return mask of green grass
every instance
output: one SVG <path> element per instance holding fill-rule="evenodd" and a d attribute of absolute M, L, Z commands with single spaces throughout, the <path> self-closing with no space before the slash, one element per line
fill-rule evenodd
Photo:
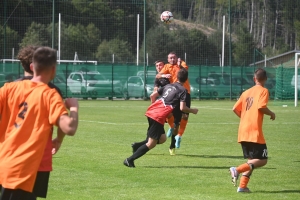
<path fill-rule="evenodd" d="M 128 168 L 122 165 L 123 160 L 131 155 L 131 142 L 145 140 L 148 125 L 144 114 L 150 101 L 99 101 L 80 101 L 80 121 L 78 131 L 74 137 L 66 137 L 60 150 L 53 160 L 54 171 L 51 173 L 48 194 L 48 199 L 63 200 L 77 200 L 120 199 L 125 200 L 198 199 L 210 199 L 214 200 L 243 199 L 259 200 L 264 199 L 274 200 L 278 199 L 300 199 L 300 177 L 299 173 L 300 161 L 299 153 L 300 149 L 299 141 L 300 131 L 300 107 L 293 107 L 293 102 L 287 102 L 269 101 L 269 108 L 276 113 L 276 120 L 272 121 L 265 117 L 263 128 L 268 147 L 269 159 L 268 163 L 265 167 L 255 170 L 248 185 L 252 192 L 251 194 L 241 194 L 236 192 L 236 188 L 231 183 L 231 179 L 228 172 L 229 167 L 238 165 L 244 162 L 241 148 L 237 141 L 237 132 L 239 120 L 232 111 L 234 101 L 192 101 L 192 107 L 200 108 L 198 115 L 191 114 L 187 128 L 182 140 L 181 148 L 176 151 L 176 156 L 170 156 L 168 150 L 170 139 L 163 144 L 157 146 L 142 157 L 135 161 L 136 168 Z M 283 103 L 289 107 L 282 107 Z"/>

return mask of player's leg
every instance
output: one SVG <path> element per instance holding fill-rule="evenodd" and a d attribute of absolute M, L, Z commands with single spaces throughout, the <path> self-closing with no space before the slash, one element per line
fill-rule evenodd
<path fill-rule="evenodd" d="M 180 125 L 178 133 L 176 137 L 175 136 L 176 141 L 175 146 L 176 144 L 176 148 L 180 148 L 181 140 L 182 140 L 182 136 L 184 133 L 188 122 L 189 114 L 190 113 L 183 113 L 182 116 L 180 123 Z M 190 108 L 191 106 L 191 99 L 190 94 L 187 93 L 186 100 L 186 106 Z"/>
<path fill-rule="evenodd" d="M 158 142 L 160 143 L 164 143 L 166 140 L 166 136 L 164 130 L 163 124 L 161 124 L 152 119 L 148 117 L 149 128 L 148 129 L 148 139 L 147 143 L 140 146 L 131 156 L 124 160 L 123 164 L 128 167 L 135 167 L 134 163 L 134 159 L 135 160 L 146 154 L 149 150 L 155 147 Z"/>
<path fill-rule="evenodd" d="M 237 167 L 232 167 L 230 168 L 230 172 L 232 179 L 233 185 L 234 183 L 235 187 L 240 173 L 242 175 L 239 186 L 237 190 L 237 192 L 250 192 L 249 188 L 247 186 L 254 169 L 260 167 L 261 167 L 267 164 L 267 149 L 266 144 L 260 144 L 248 142 L 243 142 L 241 143 L 244 155 L 244 158 L 248 158 L 247 164 L 246 162 L 242 164 Z"/>
<path fill-rule="evenodd" d="M 168 122 L 170 128 L 169 129 L 167 132 L 167 137 L 171 137 L 173 135 L 174 127 L 174 117 L 172 114 L 171 116 L 167 118 L 167 122 Z"/>
<path fill-rule="evenodd" d="M 173 133 L 171 137 L 171 143 L 169 148 L 169 152 L 171 156 L 175 155 L 175 146 L 176 140 L 175 138 L 178 133 L 180 125 L 180 122 L 182 117 L 182 113 L 179 108 L 175 110 L 173 110 L 174 124 Z"/>

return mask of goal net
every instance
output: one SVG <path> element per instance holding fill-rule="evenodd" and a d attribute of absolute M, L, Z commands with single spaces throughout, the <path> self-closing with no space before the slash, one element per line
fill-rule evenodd
<path fill-rule="evenodd" d="M 299 95 L 300 86 L 299 81 L 299 75 L 300 53 L 295 53 L 295 58 L 277 67 L 276 72 L 276 85 L 275 96 L 275 100 L 282 100 L 280 101 L 290 100 L 288 101 L 294 100 L 295 102 L 295 106 L 297 106 L 298 99 L 300 98 Z"/>

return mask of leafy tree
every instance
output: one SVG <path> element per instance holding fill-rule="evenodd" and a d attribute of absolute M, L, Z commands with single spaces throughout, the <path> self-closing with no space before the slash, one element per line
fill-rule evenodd
<path fill-rule="evenodd" d="M 241 26 L 241 27 L 238 31 L 238 39 L 234 46 L 233 53 L 233 55 L 235 63 L 236 64 L 240 66 L 245 66 L 253 62 L 253 57 L 255 45 L 253 41 L 253 39 L 251 35 L 247 30 L 245 26 Z"/>
<path fill-rule="evenodd" d="M 20 44 L 20 47 L 24 47 L 28 45 L 47 46 L 51 46 L 50 37 L 49 33 L 47 30 L 46 25 L 41 24 L 34 22 L 32 22 L 30 26 L 28 28 Z"/>
<path fill-rule="evenodd" d="M 12 52 L 12 48 L 16 49 L 14 50 L 16 51 L 18 50 L 18 46 L 13 46 L 16 45 L 19 40 L 20 37 L 16 31 L 7 26 L 6 27 L 6 32 L 4 31 L 4 27 L 2 26 L 0 26 L 0 44 L 2 44 L 0 50 L 0 58 L 8 58 L 8 57 L 10 58 L 12 57 L 7 55 L 11 55 L 10 53 Z M 5 55 L 5 57 L 4 57 L 4 53 Z M 5 45 L 4 44 L 5 41 Z M 5 51 L 5 53 L 3 52 Z M 5 46 L 5 49 L 4 48 Z"/>
<path fill-rule="evenodd" d="M 109 41 L 105 40 L 99 45 L 97 49 L 96 56 L 97 60 L 103 62 L 112 62 L 112 57 L 114 54 L 114 61 L 123 63 L 126 62 L 133 62 L 134 57 L 130 51 L 129 47 L 128 49 L 129 44 L 127 41 L 121 40 L 117 38 L 118 39 L 113 39 Z"/>

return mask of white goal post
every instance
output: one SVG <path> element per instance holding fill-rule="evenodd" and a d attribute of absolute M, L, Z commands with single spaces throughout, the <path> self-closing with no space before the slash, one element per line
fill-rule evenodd
<path fill-rule="evenodd" d="M 299 87 L 298 80 L 299 82 L 298 77 L 298 67 L 300 64 L 300 53 L 295 53 L 295 74 L 294 78 L 295 76 L 294 82 L 295 80 L 294 86 L 295 84 L 295 107 L 297 107 L 298 99 L 298 89 L 300 89 L 300 88 L 297 87 Z"/>

